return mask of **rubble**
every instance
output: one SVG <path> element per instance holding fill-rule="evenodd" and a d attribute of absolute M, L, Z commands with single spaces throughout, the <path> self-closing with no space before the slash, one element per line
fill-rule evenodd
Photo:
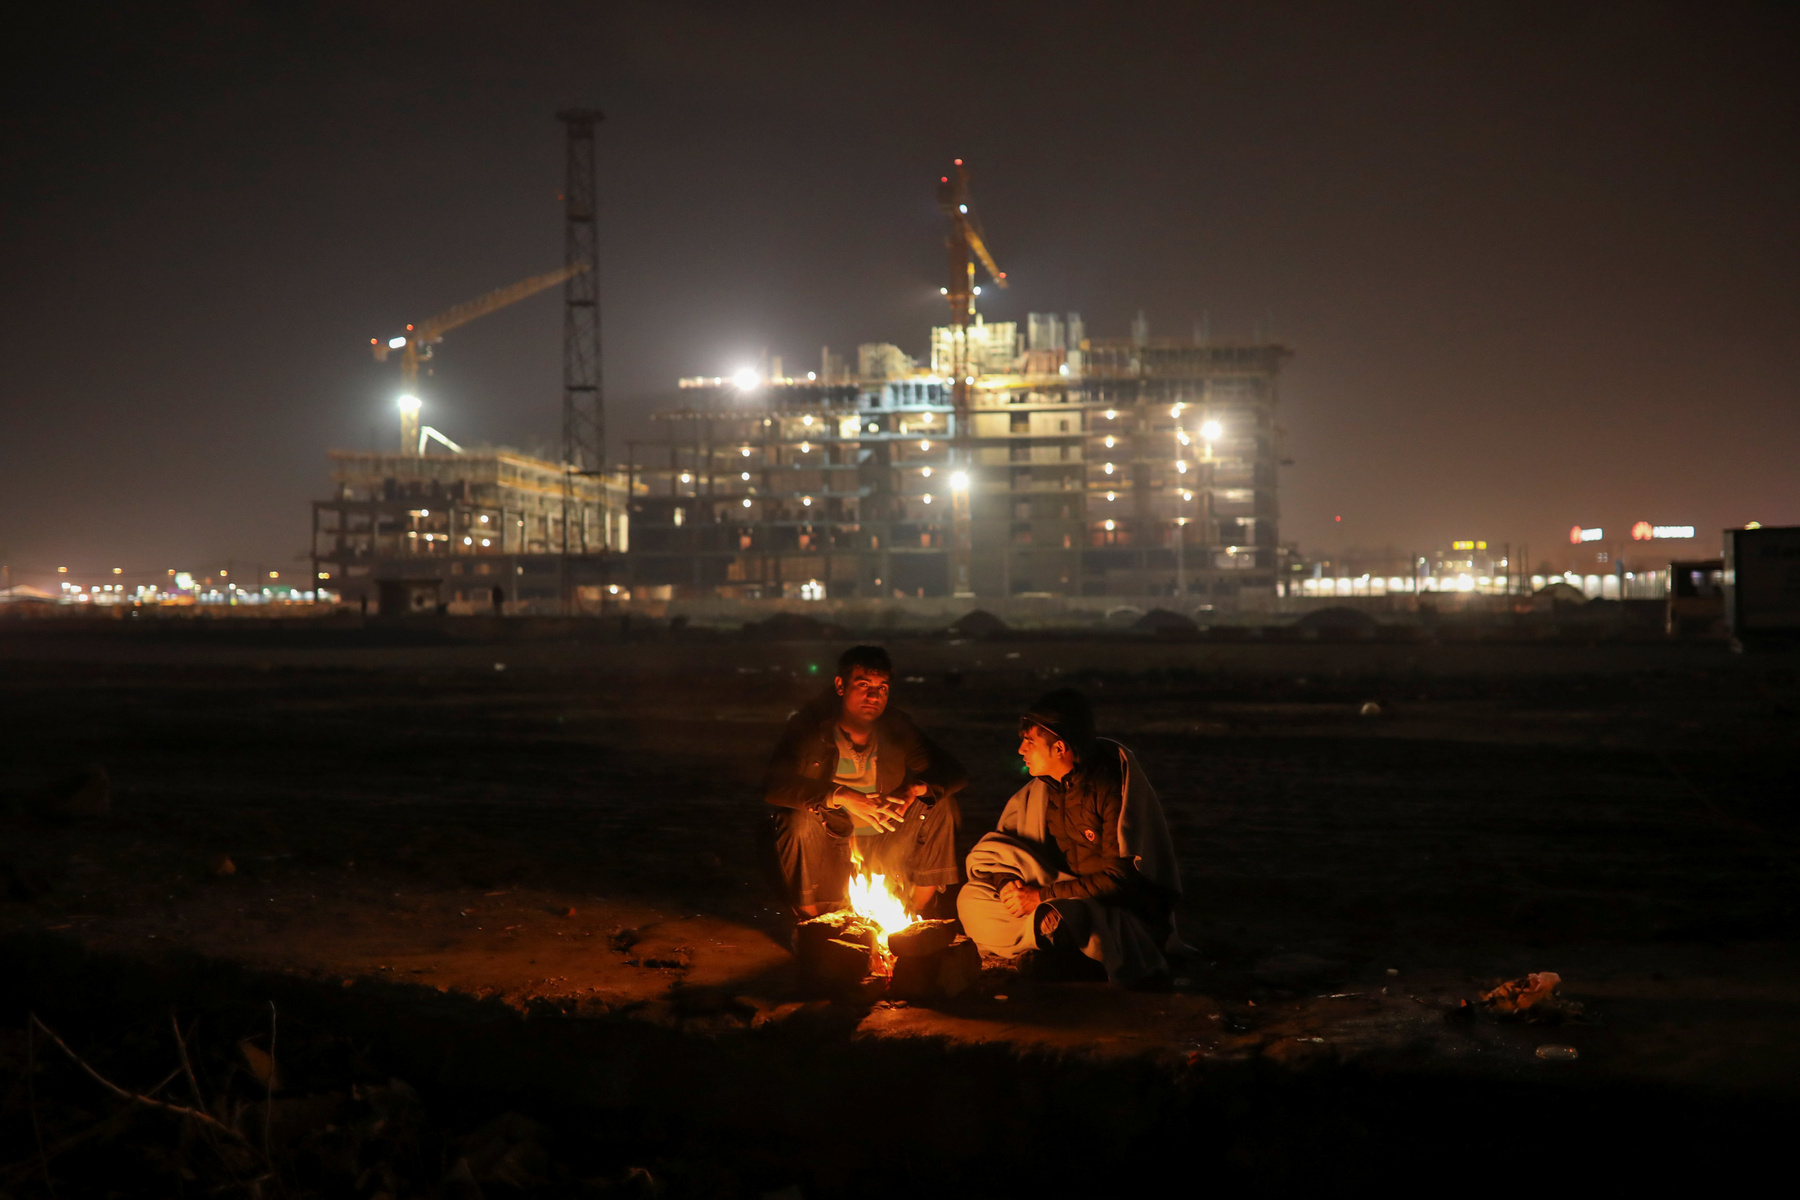
<path fill-rule="evenodd" d="M 1583 1005 L 1558 994 L 1561 978 L 1556 972 L 1534 972 L 1523 978 L 1505 982 L 1480 995 L 1480 1000 L 1490 1013 L 1502 1019 L 1519 1019 L 1536 1024 L 1554 1024 L 1566 1019 L 1581 1016 Z"/>

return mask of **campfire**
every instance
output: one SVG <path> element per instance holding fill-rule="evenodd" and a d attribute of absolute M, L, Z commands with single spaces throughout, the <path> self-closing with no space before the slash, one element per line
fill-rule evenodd
<path fill-rule="evenodd" d="M 970 939 L 958 936 L 956 921 L 916 918 L 884 874 L 867 871 L 859 855 L 853 854 L 853 871 L 848 890 L 849 907 L 802 923 L 796 930 L 795 950 L 804 976 L 833 989 L 884 989 L 897 998 L 926 1000 L 953 996 L 966 989 L 980 972 L 980 956 Z"/>
<path fill-rule="evenodd" d="M 848 897 L 851 912 L 874 930 L 876 947 L 884 967 L 892 962 L 892 954 L 889 943 L 890 936 L 914 924 L 916 919 L 883 874 L 866 872 L 860 855 L 853 846 L 852 856 L 853 874 L 849 884 Z"/>

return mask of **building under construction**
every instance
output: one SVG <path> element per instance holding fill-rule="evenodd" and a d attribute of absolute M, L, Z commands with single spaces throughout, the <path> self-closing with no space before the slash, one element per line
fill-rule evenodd
<path fill-rule="evenodd" d="M 571 467 L 500 448 L 443 454 L 332 452 L 334 495 L 313 504 L 311 554 L 317 585 L 350 600 L 380 601 L 385 611 L 399 595 L 404 609 L 490 610 L 498 603 L 506 612 L 595 612 L 620 569 L 614 565 L 630 542 L 622 477 L 581 473 Z"/>
<path fill-rule="evenodd" d="M 862 346 L 855 361 L 877 371 L 846 379 L 848 360 L 827 352 L 813 379 L 683 379 L 690 402 L 655 417 L 662 436 L 628 444 L 631 546 L 623 567 L 634 598 L 871 598 L 937 596 L 1174 596 L 1179 607 L 1258 608 L 1272 604 L 1276 590 L 1279 444 L 1277 376 L 1290 351 L 1272 342 L 1150 338 L 1141 322 L 1127 339 L 1086 339 L 1079 315 L 1032 314 L 1024 332 L 1009 321 L 934 329 L 929 371 L 889 346 Z"/>

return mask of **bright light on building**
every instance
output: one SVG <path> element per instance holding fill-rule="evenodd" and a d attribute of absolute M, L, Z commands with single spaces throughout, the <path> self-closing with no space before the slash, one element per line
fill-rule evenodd
<path fill-rule="evenodd" d="M 403 336 L 397 336 L 389 338 L 388 345 L 389 349 L 398 349 L 405 346 L 407 339 Z"/>
<path fill-rule="evenodd" d="M 398 406 L 403 413 L 416 413 L 420 410 L 422 403 L 418 396 L 407 394 L 398 397 Z"/>
<path fill-rule="evenodd" d="M 1109 435 L 1104 438 L 1104 444 L 1106 448 L 1110 449 L 1115 446 L 1115 438 Z"/>
<path fill-rule="evenodd" d="M 755 371 L 748 368 L 743 368 L 733 373 L 732 378 L 733 383 L 739 390 L 746 391 L 755 389 L 760 383 L 759 377 Z"/>
<path fill-rule="evenodd" d="M 816 381 L 817 376 L 816 372 L 809 371 L 806 378 L 810 381 Z"/>
<path fill-rule="evenodd" d="M 111 568 L 114 575 L 118 575 L 122 574 L 122 568 L 118 567 Z"/>
<path fill-rule="evenodd" d="M 1569 537 L 1571 544 L 1581 544 L 1587 542 L 1595 542 L 1601 540 L 1605 534 L 1602 527 L 1587 528 L 1575 526 L 1570 528 Z"/>
<path fill-rule="evenodd" d="M 1177 460 L 1176 465 L 1178 473 L 1186 474 L 1188 468 L 1188 463 L 1184 460 Z"/>
<path fill-rule="evenodd" d="M 616 595 L 619 593 L 619 589 L 618 585 L 609 585 L 608 590 L 609 594 Z"/>
<path fill-rule="evenodd" d="M 953 491 L 968 491 L 970 484 L 968 473 L 959 471 L 952 474 L 950 482 Z"/>
<path fill-rule="evenodd" d="M 688 473 L 683 473 L 680 477 L 680 483 L 687 484 L 692 482 L 692 476 Z"/>
<path fill-rule="evenodd" d="M 1108 409 L 1104 415 L 1106 420 L 1113 420 L 1117 418 L 1117 411 L 1114 409 Z"/>
<path fill-rule="evenodd" d="M 921 470 L 924 478 L 930 478 L 932 474 L 932 468 L 926 467 Z"/>
<path fill-rule="evenodd" d="M 810 443 L 804 440 L 799 447 L 802 454 L 810 453 Z"/>
<path fill-rule="evenodd" d="M 923 502 L 928 505 L 933 502 L 933 496 L 929 493 L 925 493 L 922 497 Z"/>
<path fill-rule="evenodd" d="M 940 287 L 940 295 L 947 295 L 948 291 L 947 287 Z"/>
<path fill-rule="evenodd" d="M 1184 502 L 1191 502 L 1193 499 L 1193 493 L 1190 491 L 1184 491 L 1182 494 L 1182 498 Z"/>
<path fill-rule="evenodd" d="M 748 457 L 751 455 L 751 449 L 747 446 L 741 448 L 741 456 Z"/>
<path fill-rule="evenodd" d="M 1112 491 L 1105 492 L 1105 499 L 1109 502 L 1114 502 L 1116 499 L 1116 492 Z"/>
<path fill-rule="evenodd" d="M 741 480 L 746 482 L 750 480 L 751 477 L 749 472 L 741 472 L 740 476 Z"/>
<path fill-rule="evenodd" d="M 812 499 L 809 495 L 802 498 L 802 506 L 810 507 L 812 504 Z"/>
<path fill-rule="evenodd" d="M 1201 429 L 1202 437 L 1209 441 L 1217 440 L 1222 435 L 1222 426 L 1218 421 L 1210 420 L 1202 424 Z"/>
<path fill-rule="evenodd" d="M 934 413 L 927 411 L 922 414 L 922 421 L 926 424 L 931 424 L 934 419 Z"/>
<path fill-rule="evenodd" d="M 752 503 L 750 499 L 747 498 L 742 501 L 742 507 L 746 508 L 750 508 Z"/>
<path fill-rule="evenodd" d="M 1108 519 L 1104 521 L 1104 528 L 1108 531 L 1114 531 L 1116 527 L 1116 522 L 1112 519 Z"/>
<path fill-rule="evenodd" d="M 1104 472 L 1109 475 L 1113 474 L 1115 470 L 1115 465 L 1111 462 L 1104 463 Z"/>
<path fill-rule="evenodd" d="M 929 451 L 931 444 L 928 440 L 922 440 L 919 444 L 921 451 Z"/>
<path fill-rule="evenodd" d="M 810 415 L 803 416 L 803 425 L 809 427 L 813 424 L 814 418 Z"/>
<path fill-rule="evenodd" d="M 69 569 L 65 566 L 59 566 L 57 569 L 59 574 L 66 574 Z"/>

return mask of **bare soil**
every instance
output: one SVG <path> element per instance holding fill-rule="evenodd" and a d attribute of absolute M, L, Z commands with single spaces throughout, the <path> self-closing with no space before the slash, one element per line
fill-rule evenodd
<path fill-rule="evenodd" d="M 867 1141 L 827 1153 L 806 1129 L 849 1103 L 884 1121 L 880 1081 L 835 1074 L 886 1070 L 944 1134 L 970 1175 L 940 1190 L 1007 1191 L 972 1165 L 995 1153 L 1060 1178 L 1052 1129 L 992 1140 L 1012 1119 L 1071 1120 L 1013 1100 L 931 1102 L 955 1080 L 1081 1079 L 1094 1096 L 1175 1087 L 1220 1139 L 1211 1149 L 1254 1184 L 1291 1180 L 1319 1145 L 1345 1170 L 1416 1157 L 1420 1130 L 1443 1134 L 1446 1105 L 1498 1106 L 1434 1154 L 1490 1153 L 1519 1104 L 1594 1123 L 1625 1113 L 1647 1153 L 1673 1126 L 1756 1138 L 1748 1114 L 1790 1114 L 1800 1097 L 1797 743 L 1800 679 L 1794 659 L 1733 656 L 1718 646 L 1220 645 L 1121 639 L 895 640 L 896 700 L 971 768 L 960 843 L 971 844 L 1022 780 L 1012 750 L 1015 715 L 1039 689 L 1069 682 L 1089 690 L 1104 731 L 1134 746 L 1168 808 L 1189 890 L 1179 920 L 1202 954 L 1167 994 L 1037 982 L 1001 970 L 939 1009 L 825 1002 L 798 992 L 785 943 L 792 923 L 768 881 L 755 783 L 784 718 L 827 680 L 837 645 L 757 642 L 711 635 L 482 640 L 420 635 L 37 630 L 0 632 L 0 728 L 4 728 L 1 934 L 14 965 L 6 1021 L 31 1008 L 100 1037 L 110 1008 L 76 981 L 146 972 L 132 1003 L 204 1006 L 183 982 L 231 965 L 233 1002 L 276 992 L 329 1025 L 353 1002 L 365 1037 L 427 1085 L 516 1106 L 522 1093 L 616 1114 L 679 1113 L 696 1128 L 788 1139 L 789 1157 L 685 1194 L 752 1194 L 790 1178 L 807 1194 L 869 1194 L 870 1178 L 903 1178 Z M 1507 978 L 1554 969 L 1582 1012 L 1554 1027 L 1458 1016 L 1459 1005 Z M 104 765 L 112 790 L 107 816 L 57 820 L 42 800 L 51 781 L 88 764 Z M 493 1022 L 554 1023 L 525 1068 L 456 1047 Z M 1284 1080 L 1313 1098 L 1262 1124 L 1217 1115 Z M 648 1038 L 685 1074 L 679 1087 L 652 1063 L 623 1068 L 617 1046 Z M 604 1027 L 609 1068 L 589 1070 L 580 1039 Z M 1539 1057 L 1543 1045 L 1574 1046 L 1573 1062 Z M 1161 1098 L 1139 1124 L 1174 1119 Z M 648 1147 L 670 1135 L 634 1125 Z M 804 1060 L 812 1075 L 772 1076 Z"/>

